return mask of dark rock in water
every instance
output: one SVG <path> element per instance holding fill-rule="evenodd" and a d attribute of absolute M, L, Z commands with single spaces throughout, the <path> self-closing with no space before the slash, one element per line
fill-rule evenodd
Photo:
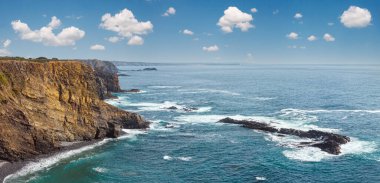
<path fill-rule="evenodd" d="M 125 92 L 132 93 L 138 93 L 142 91 L 139 89 L 131 89 L 129 90 L 125 90 Z"/>
<path fill-rule="evenodd" d="M 311 130 L 307 131 L 300 130 L 287 128 L 282 128 L 278 129 L 269 125 L 265 123 L 255 121 L 241 120 L 236 120 L 228 117 L 219 121 L 219 122 L 236 124 L 240 124 L 244 127 L 263 131 L 268 132 L 276 132 L 280 136 L 281 134 L 297 136 L 303 138 L 308 138 L 320 141 L 316 143 L 303 142 L 299 145 L 307 145 L 319 148 L 323 151 L 327 152 L 331 154 L 337 155 L 341 153 L 341 149 L 340 145 L 350 142 L 350 138 L 346 136 L 332 133 L 315 130 Z"/>
<path fill-rule="evenodd" d="M 198 110 L 198 108 L 194 107 L 185 107 L 183 110 L 186 112 L 191 112 L 195 110 Z"/>
<path fill-rule="evenodd" d="M 329 139 L 327 140 L 326 140 L 322 142 L 310 145 L 313 147 L 316 147 L 321 149 L 322 150 L 331 154 L 337 155 L 341 153 L 341 148 L 340 146 L 341 144 L 333 140 Z"/>
<path fill-rule="evenodd" d="M 123 74 L 118 74 L 118 76 L 129 76 L 131 75 Z"/>
<path fill-rule="evenodd" d="M 235 120 L 231 118 L 227 117 L 219 121 L 220 122 L 227 123 L 238 124 L 242 124 L 243 126 L 244 127 L 259 130 L 270 132 L 276 132 L 279 130 L 275 128 L 270 126 L 267 124 L 259 122 L 244 120 Z"/>
<path fill-rule="evenodd" d="M 143 71 L 157 71 L 157 69 L 155 68 L 144 68 Z"/>
<path fill-rule="evenodd" d="M 172 106 L 166 109 L 174 110 L 177 110 L 178 108 L 174 106 Z"/>

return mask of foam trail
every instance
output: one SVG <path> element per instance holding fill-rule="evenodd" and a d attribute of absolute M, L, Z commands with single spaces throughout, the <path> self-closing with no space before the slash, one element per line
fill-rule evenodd
<path fill-rule="evenodd" d="M 17 177 L 25 176 L 34 172 L 44 170 L 56 164 L 60 161 L 80 153 L 91 150 L 106 143 L 110 141 L 110 139 L 105 139 L 92 145 L 81 147 L 81 148 L 68 151 L 62 152 L 50 157 L 41 159 L 36 162 L 31 162 L 27 164 L 27 165 L 17 172 L 13 174 L 9 175 L 4 179 L 4 183 L 8 182 Z"/>
<path fill-rule="evenodd" d="M 343 113 L 365 113 L 380 114 L 380 109 L 370 110 L 363 110 L 355 109 L 357 110 L 340 109 L 327 110 L 323 109 L 309 110 L 296 109 L 292 108 L 288 108 L 286 109 L 282 109 L 281 111 L 282 113 L 291 112 L 308 113 L 332 113 L 336 112 Z"/>
<path fill-rule="evenodd" d="M 29 174 L 47 169 L 52 166 L 65 159 L 67 159 L 75 155 L 91 150 L 95 148 L 103 145 L 113 140 L 114 139 L 108 139 L 108 138 L 90 145 L 86 146 L 77 149 L 61 152 L 50 157 L 44 158 L 39 160 L 35 162 L 31 162 L 24 166 L 22 169 L 15 173 L 7 176 L 4 180 L 3 182 L 5 183 L 9 181 L 10 183 L 13 178 L 25 176 Z M 128 134 L 126 134 L 116 139 L 119 139 L 132 138 L 139 134 L 147 133 L 145 131 L 132 129 L 124 129 L 122 130 Z"/>
<path fill-rule="evenodd" d="M 345 155 L 357 155 L 361 154 L 372 153 L 376 151 L 376 145 L 374 142 L 362 141 L 356 138 L 351 138 L 351 141 L 346 144 L 341 145 L 341 154 L 337 155 L 333 155 L 314 147 L 309 147 L 295 148 L 291 150 L 287 150 L 283 151 L 283 153 L 287 158 L 295 160 L 311 162 L 317 162 Z"/>
<path fill-rule="evenodd" d="M 174 118 L 177 122 L 188 123 L 208 123 L 221 124 L 216 122 L 224 118 L 229 117 L 238 120 L 251 120 L 269 124 L 277 128 L 291 128 L 301 130 L 317 130 L 329 132 L 337 132 L 340 130 L 331 128 L 325 128 L 319 127 L 315 125 L 311 125 L 308 121 L 298 120 L 283 120 L 272 117 L 260 116 L 253 116 L 233 115 L 182 115 Z"/>
<path fill-rule="evenodd" d="M 171 86 L 167 85 L 169 86 L 162 85 L 158 85 L 156 86 L 148 86 L 148 88 L 161 89 L 171 89 L 180 88 L 183 86 Z"/>
<path fill-rule="evenodd" d="M 256 180 L 261 181 L 265 181 L 267 179 L 264 177 L 256 177 Z"/>

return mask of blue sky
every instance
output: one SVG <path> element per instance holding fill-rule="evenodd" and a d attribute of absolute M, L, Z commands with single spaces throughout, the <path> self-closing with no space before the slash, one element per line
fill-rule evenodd
<path fill-rule="evenodd" d="M 205 63 L 243 63 L 266 64 L 380 64 L 380 34 L 379 21 L 380 1 L 369 0 L 365 1 L 335 0 L 301 1 L 268 0 L 264 1 L 246 0 L 83 0 L 67 0 L 63 1 L 47 0 L 32 1 L 28 0 L 14 0 L 12 1 L 0 1 L 0 54 L 14 56 L 35 57 L 42 56 L 64 58 L 95 58 L 107 60 L 137 61 L 150 62 Z M 130 11 L 137 22 L 136 26 L 142 26 L 141 30 L 121 31 L 113 30 L 121 25 L 131 28 L 128 23 L 118 19 L 122 25 L 114 22 L 115 14 L 119 14 L 123 10 Z M 25 24 L 33 31 L 46 27 L 54 16 L 61 22 L 54 26 L 50 26 L 56 37 L 42 36 L 40 32 L 25 32 L 24 27 L 18 25 Z M 232 32 L 225 32 L 218 23 L 225 14 L 230 21 Z M 57 36 L 63 29 L 72 26 L 76 28 L 68 31 L 72 36 Z M 176 10 L 168 16 L 162 16 L 170 7 Z M 246 22 L 242 26 L 248 26 L 244 30 L 235 23 L 241 20 Z M 113 43 L 106 40 L 111 37 L 117 37 L 120 41 Z M 102 22 L 102 15 L 110 13 L 110 18 Z M 191 31 L 193 35 L 183 34 L 184 29 Z M 312 34 L 316 37 L 315 41 L 307 40 Z M 347 15 L 342 22 L 342 15 L 346 10 Z M 231 13 L 223 13 L 230 7 Z M 151 26 L 139 24 L 150 22 Z M 258 12 L 252 12 L 251 8 L 256 8 Z M 302 17 L 295 18 L 298 12 Z"/>

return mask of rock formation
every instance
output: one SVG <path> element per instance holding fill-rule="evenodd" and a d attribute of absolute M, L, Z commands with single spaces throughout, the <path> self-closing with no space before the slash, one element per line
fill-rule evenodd
<path fill-rule="evenodd" d="M 102 99 L 111 98 L 113 97 L 111 93 L 112 92 L 121 92 L 121 91 L 118 78 L 118 70 L 116 66 L 112 64 L 113 63 L 108 61 L 92 60 L 81 60 L 81 62 L 83 62 L 91 66 L 91 67 L 94 71 L 97 78 L 97 82 L 99 83 L 101 92 L 104 95 L 100 96 Z"/>
<path fill-rule="evenodd" d="M 319 148 L 322 150 L 331 154 L 337 155 L 341 153 L 341 149 L 340 145 L 348 143 L 351 139 L 349 137 L 337 134 L 326 132 L 315 130 L 304 131 L 300 130 L 285 128 L 281 128 L 279 129 L 262 122 L 243 120 L 236 120 L 228 117 L 219 121 L 219 122 L 236 124 L 240 124 L 244 127 L 258 130 L 267 132 L 276 133 L 282 135 L 292 135 L 297 136 L 303 138 L 308 138 L 316 140 L 310 143 L 308 142 L 302 143 L 299 145 L 306 145 Z"/>
<path fill-rule="evenodd" d="M 0 159 L 14 161 L 32 158 L 37 155 L 47 153 L 59 149 L 60 142 L 64 141 L 68 142 L 82 140 L 101 139 L 107 137 L 115 137 L 119 136 L 121 128 L 145 128 L 149 125 L 140 115 L 121 110 L 102 101 L 110 91 L 120 91 L 117 75 L 109 74 L 114 72 L 114 68 L 106 63 L 104 67 L 98 67 L 98 61 L 91 67 L 78 61 L 51 61 L 47 62 L 15 61 L 0 61 Z M 110 68 L 110 72 L 104 72 Z"/>

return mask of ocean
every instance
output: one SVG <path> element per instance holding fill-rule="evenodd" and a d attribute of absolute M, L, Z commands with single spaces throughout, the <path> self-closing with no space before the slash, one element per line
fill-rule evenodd
<path fill-rule="evenodd" d="M 106 100 L 111 104 L 126 110 L 140 113 L 152 123 L 150 130 L 124 130 L 129 134 L 117 139 L 106 139 L 96 144 L 31 163 L 5 182 L 53 183 L 122 182 L 281 182 L 301 183 L 308 182 L 380 182 L 380 67 L 372 65 L 271 65 L 179 65 L 165 66 L 157 66 L 158 71 L 127 71 L 144 68 L 128 66 L 118 67 L 130 77 L 119 77 L 122 89 L 138 88 L 143 91 L 139 93 L 116 93 L 118 99 Z M 275 135 L 244 128 L 237 125 L 216 122 L 224 117 L 231 117 L 235 119 L 248 119 L 277 124 L 278 126 L 305 130 L 314 129 L 346 135 L 353 140 L 342 146 L 342 153 L 338 155 L 331 155 L 316 148 L 308 147 L 298 147 L 297 143 L 305 140 L 291 136 L 280 137 Z"/>

